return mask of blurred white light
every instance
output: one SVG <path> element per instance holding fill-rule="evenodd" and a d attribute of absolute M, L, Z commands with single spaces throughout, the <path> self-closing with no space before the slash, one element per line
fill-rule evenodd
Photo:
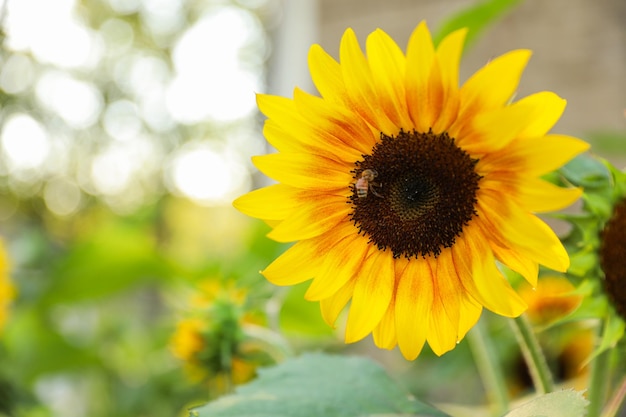
<path fill-rule="evenodd" d="M 36 94 L 39 101 L 46 107 L 55 112 L 67 122 L 71 127 L 79 129 L 85 128 L 94 124 L 97 120 L 102 109 L 103 103 L 103 99 L 100 92 L 93 84 L 77 80 L 65 73 L 57 71 L 50 71 L 40 77 L 36 87 Z"/>
<path fill-rule="evenodd" d="M 133 93 L 137 96 L 148 95 L 155 90 L 164 90 L 164 85 L 170 78 L 170 70 L 167 63 L 159 57 L 146 55 L 134 55 L 126 68 L 129 86 Z"/>
<path fill-rule="evenodd" d="M 129 23 L 128 23 L 123 20 L 115 18 L 109 18 L 100 27 L 100 32 L 102 35 L 110 53 L 116 55 L 120 55 L 127 51 L 132 45 L 134 37 L 134 33 L 132 28 Z"/>
<path fill-rule="evenodd" d="M 119 100 L 110 104 L 105 111 L 103 119 L 104 128 L 109 135 L 118 140 L 124 141 L 135 137 L 141 132 L 142 126 L 141 120 L 139 119 L 137 106 L 132 102 L 128 100 Z"/>
<path fill-rule="evenodd" d="M 114 11 L 120 14 L 130 14 L 135 12 L 139 9 L 140 5 L 140 0 L 108 0 L 109 5 L 111 6 Z"/>
<path fill-rule="evenodd" d="M 211 204 L 222 204 L 230 202 L 234 197 L 249 189 L 249 176 L 243 164 L 228 152 L 219 152 L 204 146 L 189 146 L 176 154 L 171 164 L 169 172 L 172 190 L 200 203 Z"/>
<path fill-rule="evenodd" d="M 228 122 L 250 115 L 255 108 L 255 91 L 258 91 L 259 86 L 251 75 L 240 70 L 233 70 L 228 76 L 212 78 L 209 73 L 204 80 L 193 79 L 184 75 L 175 78 L 169 86 L 166 97 L 167 101 L 167 107 L 174 119 L 182 123 L 193 124 L 208 118 Z"/>
<path fill-rule="evenodd" d="M 80 206 L 81 200 L 81 192 L 79 187 L 71 180 L 67 178 L 62 178 L 58 177 L 48 181 L 44 189 L 43 195 L 45 203 L 49 210 L 59 216 L 67 216 L 76 212 Z"/>
<path fill-rule="evenodd" d="M 1 136 L 2 147 L 9 164 L 13 168 L 21 169 L 38 168 L 45 162 L 49 154 L 50 145 L 47 132 L 41 124 L 28 115 L 20 113 L 14 113 L 4 123 Z"/>
<path fill-rule="evenodd" d="M 74 375 L 57 373 L 50 376 L 44 376 L 37 379 L 35 386 L 35 392 L 38 399 L 41 403 L 46 405 L 46 408 L 50 408 L 52 415 L 56 416 L 73 417 L 80 417 L 88 414 L 87 407 L 87 402 L 83 400 L 87 397 L 88 387 L 89 385 L 77 379 Z"/>
<path fill-rule="evenodd" d="M 250 42 L 254 29 L 250 24 L 251 18 L 248 13 L 238 8 L 223 7 L 203 17 L 183 34 L 173 50 L 172 57 L 176 71 L 176 76 L 168 87 L 167 96 L 167 107 L 176 121 L 190 124 L 199 122 L 208 117 L 219 121 L 230 121 L 247 116 L 255 109 L 254 92 L 260 88 L 260 80 L 258 76 L 243 68 L 240 58 L 241 49 Z"/>
<path fill-rule="evenodd" d="M 123 192 L 129 185 L 133 172 L 133 162 L 129 153 L 117 148 L 112 148 L 95 157 L 92 163 L 91 172 L 91 178 L 94 186 L 97 192 L 106 195 L 114 195 Z"/>
<path fill-rule="evenodd" d="M 12 54 L 9 58 L 2 66 L 2 70 L 0 74 L 0 87 L 6 92 L 10 94 L 18 94 L 32 86 L 34 75 L 34 71 L 33 64 L 29 57 L 21 54 Z"/>
<path fill-rule="evenodd" d="M 30 50 L 40 62 L 47 62 L 62 67 L 72 68 L 92 66 L 97 62 L 102 51 L 98 47 L 95 35 L 76 18 L 74 11 L 76 4 L 75 0 L 20 0 L 8 2 L 7 31 L 7 43 L 9 48 L 19 50 Z"/>
<path fill-rule="evenodd" d="M 167 41 L 168 37 L 180 31 L 186 25 L 187 21 L 182 7 L 184 4 L 179 0 L 143 0 L 143 13 L 144 17 L 143 21 L 146 26 L 153 37 L 157 44 L 161 44 L 161 41 Z"/>
<path fill-rule="evenodd" d="M 141 117 L 148 126 L 153 130 L 157 132 L 166 132 L 176 127 L 175 123 L 165 104 L 165 93 L 160 89 L 153 89 L 155 90 L 148 91 L 140 100 L 139 104 Z"/>

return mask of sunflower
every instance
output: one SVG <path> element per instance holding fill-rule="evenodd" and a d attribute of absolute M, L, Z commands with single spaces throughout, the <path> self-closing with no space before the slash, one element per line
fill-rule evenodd
<path fill-rule="evenodd" d="M 606 224 L 601 233 L 601 245 L 599 250 L 600 264 L 605 276 L 603 282 L 605 291 L 612 303 L 616 311 L 624 321 L 626 318 L 626 195 L 625 197 L 614 206 L 612 216 Z"/>
<path fill-rule="evenodd" d="M 539 178 L 588 148 L 586 142 L 563 135 L 546 134 L 565 109 L 565 100 L 550 92 L 541 92 L 511 103 L 523 70 L 531 54 L 529 50 L 516 50 L 491 60 L 460 87 L 457 78 L 466 29 L 450 33 L 435 49 L 427 25 L 422 21 L 411 35 L 406 55 L 386 33 L 379 29 L 368 35 L 365 56 L 352 29 L 347 29 L 341 40 L 339 63 L 316 44 L 309 51 L 309 68 L 320 97 L 295 89 L 293 99 L 258 94 L 258 107 L 267 117 L 263 134 L 279 152 L 252 158 L 256 168 L 279 183 L 246 194 L 233 203 L 244 214 L 266 220 L 274 228 L 267 236 L 280 242 L 296 242 L 261 273 L 275 285 L 292 285 L 312 279 L 305 298 L 320 302 L 323 319 L 332 326 L 349 301 L 345 340 L 354 343 L 372 333 L 377 347 L 389 349 L 398 346 L 406 359 L 416 359 L 426 342 L 438 356 L 454 348 L 478 319 L 483 307 L 503 316 L 519 316 L 527 306 L 499 271 L 496 260 L 521 274 L 532 286 L 536 285 L 539 264 L 564 272 L 570 261 L 556 234 L 534 214 L 560 209 L 574 202 L 582 193 L 578 188 L 563 189 Z"/>

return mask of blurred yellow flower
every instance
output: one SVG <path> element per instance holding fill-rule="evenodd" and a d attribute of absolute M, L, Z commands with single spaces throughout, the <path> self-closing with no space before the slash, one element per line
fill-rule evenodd
<path fill-rule="evenodd" d="M 560 276 L 546 276 L 539 279 L 536 288 L 533 288 L 529 285 L 523 285 L 519 290 L 520 295 L 528 305 L 528 309 L 526 313 L 532 323 L 538 325 L 546 325 L 573 312 L 579 307 L 583 300 L 582 296 L 574 293 L 575 287 L 571 282 L 564 277 Z"/>
<path fill-rule="evenodd" d="M 206 322 L 198 318 L 190 318 L 188 319 L 184 319 L 178 322 L 175 332 L 170 343 L 171 349 L 174 355 L 180 359 L 187 362 L 195 362 L 197 354 L 205 348 L 205 341 L 202 336 L 202 334 L 206 327 Z"/>
<path fill-rule="evenodd" d="M 9 275 L 10 265 L 8 255 L 4 246 L 4 242 L 0 239 L 0 329 L 3 328 L 8 318 L 9 307 L 16 294 L 15 288 L 11 282 Z"/>
<path fill-rule="evenodd" d="M 197 286 L 197 291 L 191 296 L 189 317 L 185 317 L 178 322 L 176 330 L 170 340 L 170 348 L 174 356 L 183 361 L 189 378 L 195 382 L 206 382 L 214 390 L 220 393 L 228 391 L 233 384 L 239 384 L 247 381 L 255 375 L 257 364 L 254 360 L 249 358 L 246 346 L 246 336 L 242 327 L 247 317 L 244 306 L 246 298 L 244 290 L 236 287 L 233 282 L 214 279 L 201 281 Z"/>

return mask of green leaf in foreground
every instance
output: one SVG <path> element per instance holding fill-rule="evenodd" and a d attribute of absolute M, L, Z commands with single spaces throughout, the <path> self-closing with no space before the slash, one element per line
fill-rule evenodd
<path fill-rule="evenodd" d="M 503 417 L 582 417 L 586 415 L 586 407 L 588 402 L 583 396 L 581 392 L 570 390 L 565 390 L 546 394 L 536 398 L 509 412 Z"/>
<path fill-rule="evenodd" d="M 478 37 L 483 30 L 503 16 L 514 7 L 521 3 L 521 0 L 487 0 L 476 4 L 453 15 L 442 23 L 434 38 L 436 45 L 448 34 L 458 29 L 464 28 L 468 28 L 468 33 L 466 39 L 466 48 L 472 44 Z"/>
<path fill-rule="evenodd" d="M 365 358 L 328 355 L 319 353 L 302 355 L 271 368 L 262 369 L 255 381 L 237 388 L 234 394 L 222 397 L 213 402 L 190 411 L 190 416 L 197 417 L 346 417 L 366 416 L 375 414 L 429 417 L 447 417 L 446 414 L 414 399 L 391 379 L 380 366 Z"/>

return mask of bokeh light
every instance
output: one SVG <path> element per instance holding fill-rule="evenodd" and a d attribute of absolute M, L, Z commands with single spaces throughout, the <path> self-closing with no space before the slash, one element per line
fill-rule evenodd
<path fill-rule="evenodd" d="M 250 8 L 231 2 L 195 2 L 191 0 L 94 0 L 92 9 L 75 0 L 26 0 L 6 3 L 6 34 L 4 63 L 0 71 L 0 89 L 17 104 L 19 97 L 35 100 L 33 111 L 24 112 L 18 104 L 2 125 L 2 151 L 7 173 L 31 184 L 29 195 L 39 195 L 45 202 L 43 207 L 60 216 L 74 212 L 82 203 L 60 206 L 52 193 L 74 193 L 75 187 L 117 211 L 135 210 L 168 192 L 208 205 L 230 205 L 229 199 L 251 185 L 251 175 L 246 160 L 252 153 L 242 154 L 227 143 L 236 135 L 238 149 L 257 149 L 261 139 L 258 131 L 247 136 L 243 143 L 236 131 L 239 125 L 254 123 L 256 112 L 254 93 L 264 90 L 264 62 L 268 47 L 267 34 L 256 12 L 269 0 L 252 2 Z M 192 151 L 187 142 L 201 142 L 210 138 L 216 147 Z M 224 181 L 213 181 L 216 172 L 221 173 Z M 196 162 L 203 157 L 210 158 L 204 164 Z M 197 178 L 208 178 L 200 187 Z M 227 156 L 217 149 L 230 149 Z"/>

